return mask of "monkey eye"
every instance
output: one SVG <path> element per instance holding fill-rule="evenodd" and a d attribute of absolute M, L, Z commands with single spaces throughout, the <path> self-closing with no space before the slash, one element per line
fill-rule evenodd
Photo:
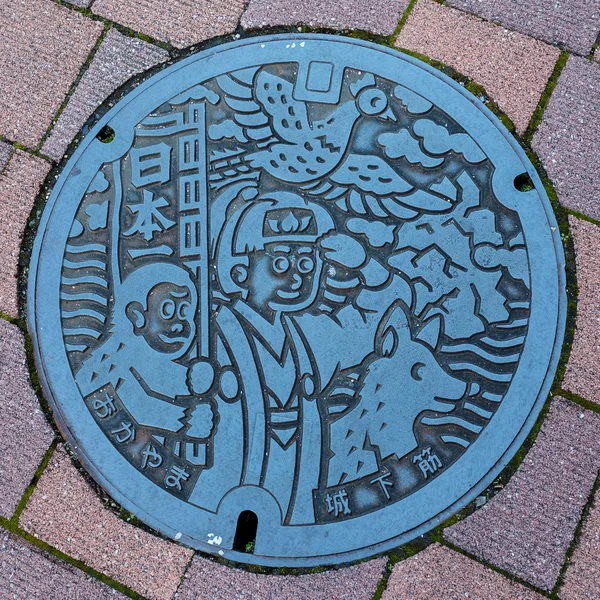
<path fill-rule="evenodd" d="M 170 299 L 166 299 L 161 303 L 160 308 L 160 314 L 163 319 L 168 320 L 172 318 L 175 314 L 176 310 L 176 306 L 174 301 Z"/>
<path fill-rule="evenodd" d="M 423 363 L 417 362 L 412 366 L 411 371 L 411 377 L 417 381 L 422 381 L 422 377 L 420 374 L 420 369 L 424 367 L 426 365 Z"/>

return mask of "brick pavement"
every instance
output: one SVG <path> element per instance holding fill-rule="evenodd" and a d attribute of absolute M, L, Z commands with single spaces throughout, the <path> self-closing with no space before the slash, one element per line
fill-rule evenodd
<path fill-rule="evenodd" d="M 0 257 L 3 267 L 0 271 L 0 311 L 16 318 L 18 312 L 17 279 L 21 240 L 32 208 L 41 186 L 50 168 L 49 164 L 40 158 L 31 155 L 21 150 L 16 150 L 11 157 L 0 174 L 0 197 L 2 201 L 0 205 Z"/>
<path fill-rule="evenodd" d="M 600 20 L 600 0 L 563 0 L 559 2 L 552 2 L 545 0 L 532 0 L 528 2 L 517 0 L 496 0 L 492 2 L 485 0 L 448 0 L 448 4 L 476 14 L 488 20 L 501 23 L 505 26 L 530 36 L 542 39 L 550 43 L 556 43 L 580 54 L 587 55 L 590 51 L 598 33 L 598 24 Z"/>
<path fill-rule="evenodd" d="M 467 519 L 445 530 L 444 535 L 446 539 L 473 554 L 547 591 L 551 591 L 556 583 L 568 549 L 600 467 L 600 415 L 584 409 L 557 396 L 554 400 L 533 447 L 507 485 L 498 495 Z"/>
<path fill-rule="evenodd" d="M 552 180 L 562 205 L 600 220 L 600 173 L 597 160 L 600 150 L 600 65 L 583 58 L 571 56 L 562 72 L 541 123 L 533 139 L 532 146 Z"/>
<path fill-rule="evenodd" d="M 0 527 L 0 599 L 5 600 L 84 600 L 125 600 L 125 596 L 101 582 L 66 563 L 42 551 Z"/>
<path fill-rule="evenodd" d="M 569 220 L 574 240 L 578 278 L 578 306 L 575 337 L 563 383 L 563 388 L 600 405 L 600 305 L 598 301 L 600 297 L 600 228 L 594 224 L 572 216 Z"/>
<path fill-rule="evenodd" d="M 191 550 L 154 536 L 126 523 L 106 508 L 74 466 L 64 449 L 58 447 L 20 518 L 19 523 L 22 528 L 72 557 L 121 582 L 151 600 L 168 600 L 174 594 L 192 554 Z"/>
<path fill-rule="evenodd" d="M 346 598 L 368 600 L 379 586 L 383 600 L 450 598 L 540 600 L 542 591 L 554 588 L 562 568 L 567 569 L 557 596 L 565 600 L 600 598 L 597 561 L 600 515 L 597 498 L 565 564 L 566 556 L 600 465 L 598 449 L 600 415 L 589 408 L 600 402 L 598 387 L 598 269 L 600 235 L 598 226 L 570 215 L 577 257 L 579 304 L 575 341 L 563 387 L 589 403 L 587 409 L 556 397 L 535 444 L 504 490 L 465 520 L 444 532 L 445 539 L 469 551 L 471 558 L 438 543 L 395 565 L 387 582 L 382 578 L 387 556 L 349 567 L 303 576 L 261 575 L 219 564 L 175 543 L 166 541 L 123 521 L 106 506 L 59 445 L 19 518 L 19 526 L 46 543 L 148 598 L 256 598 Z M 215 2 L 184 0 L 10 0 L 0 5 L 0 253 L 4 267 L 0 275 L 0 312 L 17 318 L 19 303 L 16 277 L 22 236 L 34 201 L 51 164 L 34 153 L 41 142 L 44 155 L 57 162 L 86 119 L 113 90 L 180 49 L 223 35 L 264 27 L 306 25 L 344 31 L 349 27 L 391 37 L 408 5 L 408 0 L 343 1 L 237 0 Z M 588 55 L 600 29 L 599 0 L 564 0 L 560 2 L 504 0 L 446 0 L 447 7 L 429 0 L 418 0 L 394 43 L 447 64 L 482 85 L 523 134 L 536 108 L 559 55 L 555 43 L 578 55 Z M 532 143 L 557 190 L 562 205 L 600 220 L 600 171 L 596 162 L 600 149 L 600 64 L 571 54 L 551 96 Z M 53 438 L 29 383 L 23 336 L 18 327 L 0 319 L 0 423 L 6 432 L 0 445 L 0 520 L 13 514 Z M 83 571 L 28 543 L 20 535 L 0 529 L 0 598 L 74 598 L 97 599 L 125 597 Z M 533 590 L 480 563 L 482 558 L 533 585 Z M 108 27 L 108 32 L 88 65 L 99 36 Z M 67 93 L 81 79 L 67 103 Z"/>
<path fill-rule="evenodd" d="M 0 438 L 0 455 L 3 459 L 0 463 L 0 515 L 6 518 L 11 517 L 43 458 L 53 439 L 53 433 L 42 412 L 37 398 L 30 383 L 26 357 L 24 336 L 17 326 L 0 319 L 0 397 L 1 401 L 0 424 L 3 434 Z"/>
<path fill-rule="evenodd" d="M 28 146 L 35 147 L 50 124 L 102 30 L 102 24 L 88 19 L 49 0 L 11 0 L 0 7 L 0 30 L 2 34 L 0 51 L 0 135 Z"/>
<path fill-rule="evenodd" d="M 396 45 L 445 63 L 482 84 L 501 109 L 512 119 L 520 134 L 525 131 L 552 72 L 559 55 L 559 50 L 539 41 L 467 15 L 461 12 L 441 5 L 431 0 L 418 0 L 406 23 L 396 41 Z"/>
<path fill-rule="evenodd" d="M 68 145 L 97 107 L 113 92 L 132 77 L 169 58 L 166 51 L 136 38 L 124 36 L 115 29 L 111 29 L 106 36 L 49 136 L 43 145 L 42 152 L 57 161 L 61 158 Z"/>
<path fill-rule="evenodd" d="M 91 9 L 97 14 L 162 41 L 168 42 L 178 48 L 183 48 L 203 41 L 212 37 L 234 32 L 245 5 L 245 0 L 171 0 L 167 2 L 160 0 L 96 0 Z"/>

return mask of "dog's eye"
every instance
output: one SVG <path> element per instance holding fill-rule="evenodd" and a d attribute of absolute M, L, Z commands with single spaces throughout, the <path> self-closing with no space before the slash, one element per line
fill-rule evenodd
<path fill-rule="evenodd" d="M 411 371 L 411 377 L 417 381 L 421 381 L 422 380 L 422 376 L 420 374 L 420 369 L 426 365 L 423 363 L 417 362 L 412 366 Z"/>

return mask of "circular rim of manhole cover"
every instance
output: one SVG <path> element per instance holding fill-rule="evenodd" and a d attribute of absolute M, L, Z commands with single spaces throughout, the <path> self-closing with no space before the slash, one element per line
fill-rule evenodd
<path fill-rule="evenodd" d="M 40 380 L 59 427 L 88 472 L 126 509 L 162 534 L 204 551 L 237 561 L 272 566 L 307 566 L 347 562 L 384 551 L 416 538 L 462 508 L 493 481 L 524 441 L 547 398 L 560 355 L 566 319 L 564 256 L 557 224 L 540 178 L 518 143 L 481 102 L 444 74 L 407 55 L 370 43 L 336 36 L 285 34 L 245 39 L 206 50 L 171 65 L 129 92 L 95 124 L 67 162 L 44 210 L 35 243 L 29 279 L 28 316 Z M 515 179 L 528 175 L 534 188 L 517 190 Z M 98 136 L 108 124 L 116 134 L 105 144 Z"/>

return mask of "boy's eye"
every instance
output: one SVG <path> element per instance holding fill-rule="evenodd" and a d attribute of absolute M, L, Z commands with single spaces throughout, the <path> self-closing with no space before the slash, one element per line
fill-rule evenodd
<path fill-rule="evenodd" d="M 298 260 L 297 264 L 299 272 L 304 273 L 304 274 L 309 273 L 313 271 L 315 265 L 314 260 L 310 257 L 302 257 Z"/>
<path fill-rule="evenodd" d="M 272 267 L 275 273 L 282 274 L 286 272 L 289 268 L 289 261 L 287 257 L 283 256 L 278 256 L 273 259 Z"/>
<path fill-rule="evenodd" d="M 160 314 L 162 318 L 167 320 L 172 318 L 175 314 L 176 308 L 174 301 L 170 299 L 167 299 L 162 302 L 160 306 Z"/>

